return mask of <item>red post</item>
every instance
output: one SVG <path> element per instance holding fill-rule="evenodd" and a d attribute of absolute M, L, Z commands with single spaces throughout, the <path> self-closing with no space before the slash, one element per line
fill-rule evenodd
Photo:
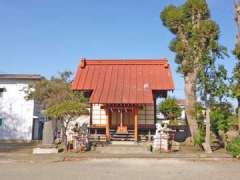
<path fill-rule="evenodd" d="M 138 110 L 136 107 L 134 110 L 134 138 L 135 142 L 138 142 Z"/>
<path fill-rule="evenodd" d="M 107 108 L 106 110 L 106 135 L 107 139 L 110 139 L 110 128 L 109 123 L 110 125 L 109 120 L 109 112 Z"/>

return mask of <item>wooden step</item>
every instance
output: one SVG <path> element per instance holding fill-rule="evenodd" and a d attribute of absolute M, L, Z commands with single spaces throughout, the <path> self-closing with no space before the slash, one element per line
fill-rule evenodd
<path fill-rule="evenodd" d="M 115 134 L 111 136 L 114 137 L 134 137 L 134 135 L 127 135 L 119 134 Z"/>
<path fill-rule="evenodd" d="M 114 141 L 134 141 L 134 138 L 117 138 L 111 137 L 111 140 Z"/>
<path fill-rule="evenodd" d="M 117 133 L 117 131 L 113 129 L 111 129 L 110 132 L 111 140 L 114 141 L 134 141 L 134 130 L 128 130 L 128 132 L 126 133 Z"/>
<path fill-rule="evenodd" d="M 111 140 L 122 141 L 134 141 L 134 135 L 132 134 L 115 134 L 111 136 Z"/>

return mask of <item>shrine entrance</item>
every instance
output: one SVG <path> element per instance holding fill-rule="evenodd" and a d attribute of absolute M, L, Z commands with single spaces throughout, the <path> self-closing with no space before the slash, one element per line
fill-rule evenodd
<path fill-rule="evenodd" d="M 108 136 L 111 140 L 130 141 L 138 141 L 138 108 L 140 107 L 128 105 L 128 106 L 111 105 L 109 106 L 105 106 L 105 109 L 107 113 L 106 132 L 107 138 Z"/>
<path fill-rule="evenodd" d="M 123 110 L 118 110 L 111 112 L 111 118 L 110 127 L 111 129 L 115 129 L 117 134 L 118 132 L 119 134 L 123 133 L 128 133 L 129 130 L 133 130 L 134 128 L 134 112 L 130 110 L 125 111 Z"/>

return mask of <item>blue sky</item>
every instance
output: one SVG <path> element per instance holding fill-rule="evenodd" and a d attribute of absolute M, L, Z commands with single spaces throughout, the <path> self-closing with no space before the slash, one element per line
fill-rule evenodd
<path fill-rule="evenodd" d="M 160 58 L 164 57 L 168 58 L 172 68 L 176 87 L 175 96 L 180 98 L 184 96 L 183 88 L 184 88 L 183 82 L 181 75 L 175 72 L 177 66 L 174 62 L 174 54 L 168 49 L 169 43 L 173 36 L 163 25 L 159 17 L 160 12 L 166 5 L 173 4 L 178 5 L 184 2 L 184 0 L 100 0 L 43 0 L 39 1 L 35 0 L 0 0 L 0 73 L 29 73 L 40 74 L 48 77 L 66 69 L 75 72 L 79 61 L 80 57 L 93 58 L 95 59 L 100 58 Z M 220 25 L 221 31 L 220 42 L 228 48 L 230 56 L 236 40 L 236 26 L 234 20 L 234 11 L 233 0 L 208 0 L 209 5 L 213 19 Z M 233 55 L 221 62 L 231 73 L 235 62 Z"/>

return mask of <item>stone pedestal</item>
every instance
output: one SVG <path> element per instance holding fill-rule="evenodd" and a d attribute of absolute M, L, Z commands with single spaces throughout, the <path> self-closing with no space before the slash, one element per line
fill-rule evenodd
<path fill-rule="evenodd" d="M 58 153 L 58 149 L 56 148 L 34 148 L 33 150 L 33 154 L 54 154 Z"/>
<path fill-rule="evenodd" d="M 169 142 L 168 144 L 169 135 L 163 132 L 161 132 L 161 133 L 154 136 L 153 146 L 153 150 L 156 151 L 168 152 L 169 148 L 168 147 Z"/>
<path fill-rule="evenodd" d="M 154 135 L 153 146 L 153 151 L 168 152 L 169 148 L 169 137 L 168 133 L 165 132 L 166 127 L 163 127 L 159 124 L 157 124 L 156 127 L 156 134 Z"/>

